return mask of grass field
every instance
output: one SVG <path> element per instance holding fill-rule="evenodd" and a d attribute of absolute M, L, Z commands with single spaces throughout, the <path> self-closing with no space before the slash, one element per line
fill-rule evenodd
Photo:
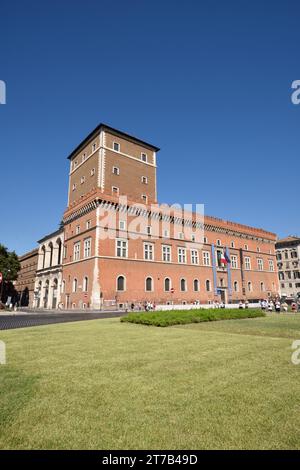
<path fill-rule="evenodd" d="M 0 448 L 47 449 L 79 448 L 90 449 L 150 449 L 300 449 L 300 367 L 291 364 L 291 344 L 294 339 L 300 339 L 300 315 L 273 315 L 262 318 L 221 321 L 163 328 L 123 323 L 116 319 L 60 324 L 0 332 L 0 339 L 7 343 L 7 365 L 0 365 Z"/>

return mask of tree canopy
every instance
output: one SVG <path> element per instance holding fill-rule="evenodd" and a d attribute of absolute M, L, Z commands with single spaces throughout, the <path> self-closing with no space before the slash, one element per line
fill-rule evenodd
<path fill-rule="evenodd" d="M 18 272 L 20 269 L 20 263 L 17 255 L 14 251 L 10 252 L 4 245 L 0 244 L 0 272 L 2 273 L 3 277 L 3 281 L 12 281 L 16 279 L 17 277 Z"/>

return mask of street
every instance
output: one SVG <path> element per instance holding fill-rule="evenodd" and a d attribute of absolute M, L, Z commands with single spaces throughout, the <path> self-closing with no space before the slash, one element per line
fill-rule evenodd
<path fill-rule="evenodd" d="M 36 313 L 22 313 L 24 312 L 16 313 L 0 313 L 0 330 L 23 328 L 50 324 L 70 322 L 91 320 L 108 318 L 119 317 L 126 314 L 125 312 L 115 311 L 100 312 L 96 311 L 78 311 L 66 312 L 48 311 L 50 312 Z"/>

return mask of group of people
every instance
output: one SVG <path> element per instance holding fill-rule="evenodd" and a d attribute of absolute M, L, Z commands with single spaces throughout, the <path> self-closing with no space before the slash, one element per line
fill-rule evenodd
<path fill-rule="evenodd" d="M 266 300 L 262 299 L 260 302 L 261 309 L 264 311 L 268 311 L 271 312 L 275 310 L 276 312 L 280 313 L 282 308 L 282 311 L 287 311 L 288 309 L 288 305 L 281 304 L 279 299 L 274 300 L 274 301 L 271 299 Z"/>
<path fill-rule="evenodd" d="M 270 312 L 274 311 L 278 313 L 283 312 L 288 312 L 289 308 L 289 307 L 288 303 L 284 300 L 282 303 L 279 298 L 275 298 L 277 299 L 260 300 L 261 309 L 264 311 L 268 311 Z M 291 305 L 291 311 L 294 312 L 300 312 L 300 301 L 296 302 L 292 302 Z"/>
<path fill-rule="evenodd" d="M 213 301 L 212 306 L 214 308 L 225 308 L 225 304 L 222 300 L 221 302 L 217 301 Z"/>
<path fill-rule="evenodd" d="M 141 303 L 135 304 L 133 301 L 130 306 L 131 311 L 136 311 L 134 310 L 143 311 L 141 310 L 148 311 L 152 311 L 156 309 L 156 305 L 154 302 L 146 301 L 145 300 L 144 304 Z"/>

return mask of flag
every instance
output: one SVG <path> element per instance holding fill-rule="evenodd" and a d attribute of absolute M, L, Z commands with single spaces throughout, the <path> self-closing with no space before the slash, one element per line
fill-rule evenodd
<path fill-rule="evenodd" d="M 231 262 L 231 261 L 226 251 L 225 250 L 224 255 L 227 265 L 228 264 L 232 263 Z"/>
<path fill-rule="evenodd" d="M 223 264 L 227 264 L 228 262 L 226 258 L 226 254 L 222 251 L 220 258 L 220 262 Z"/>
<path fill-rule="evenodd" d="M 230 259 L 227 254 L 226 251 L 218 251 L 218 258 L 219 264 L 221 264 L 226 265 L 230 263 Z"/>

